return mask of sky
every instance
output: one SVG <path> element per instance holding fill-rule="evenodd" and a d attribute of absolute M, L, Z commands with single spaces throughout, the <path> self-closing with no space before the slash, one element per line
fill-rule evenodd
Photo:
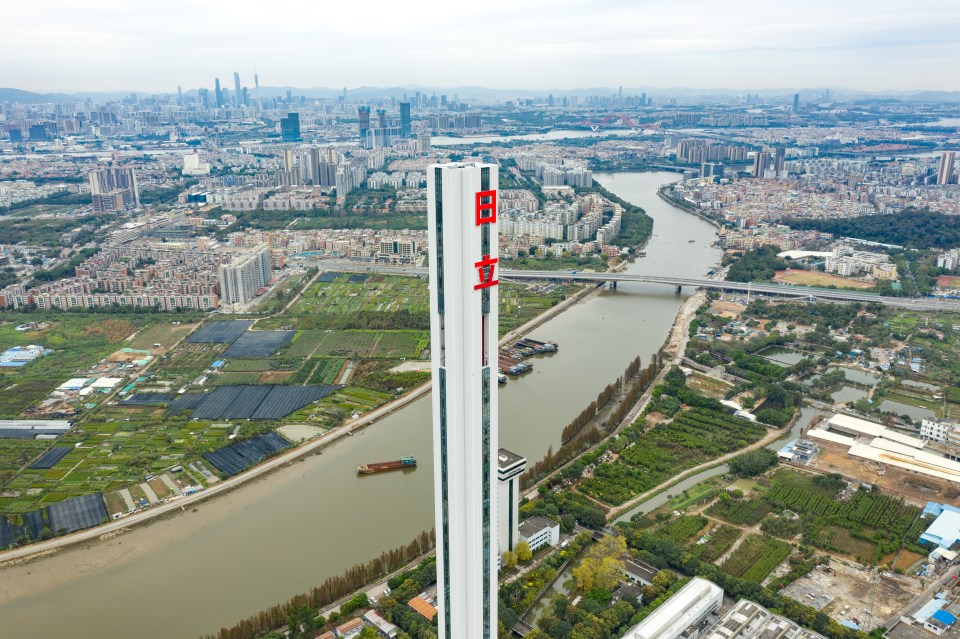
<path fill-rule="evenodd" d="M 299 87 L 420 86 L 440 87 L 477 86 L 506 89 L 570 89 L 584 87 L 671 87 L 748 89 L 826 87 L 866 90 L 960 90 L 960 1 L 956 0 L 598 0 L 492 0 L 402 1 L 286 0 L 274 3 L 245 0 L 90 0 L 46 0 L 41 13 L 31 2 L 8 2 L 0 32 L 0 86 L 43 92 L 108 91 L 172 92 L 212 86 L 214 76 L 232 90 L 234 70 L 249 87 L 256 68 L 262 85 Z"/>

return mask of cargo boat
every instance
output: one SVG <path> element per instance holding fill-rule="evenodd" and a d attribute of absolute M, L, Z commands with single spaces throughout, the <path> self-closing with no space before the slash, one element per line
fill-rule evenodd
<path fill-rule="evenodd" d="M 415 468 L 417 463 L 415 458 L 411 456 L 405 456 L 398 460 L 383 462 L 377 462 L 359 465 L 357 467 L 358 474 L 372 474 L 408 468 Z"/>

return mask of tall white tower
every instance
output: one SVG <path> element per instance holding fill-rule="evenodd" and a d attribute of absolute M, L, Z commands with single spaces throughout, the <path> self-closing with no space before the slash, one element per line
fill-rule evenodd
<path fill-rule="evenodd" d="M 515 550 L 518 539 L 519 497 L 520 477 L 526 468 L 526 459 L 501 447 L 498 453 L 498 527 L 499 554 Z"/>
<path fill-rule="evenodd" d="M 497 630 L 497 456 L 498 448 L 497 353 L 498 297 L 497 168 L 493 165 L 456 163 L 431 166 L 428 170 L 428 218 L 430 253 L 431 346 L 433 382 L 433 417 L 438 586 L 439 639 L 495 639 Z"/>

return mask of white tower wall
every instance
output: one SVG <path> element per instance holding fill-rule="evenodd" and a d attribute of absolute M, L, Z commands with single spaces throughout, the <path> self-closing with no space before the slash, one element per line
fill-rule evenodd
<path fill-rule="evenodd" d="M 430 255 L 431 346 L 433 379 L 433 412 L 438 585 L 439 639 L 494 639 L 497 631 L 497 360 L 497 279 L 499 274 L 495 192 L 498 184 L 496 166 L 476 164 L 432 165 L 428 170 L 428 214 Z"/>

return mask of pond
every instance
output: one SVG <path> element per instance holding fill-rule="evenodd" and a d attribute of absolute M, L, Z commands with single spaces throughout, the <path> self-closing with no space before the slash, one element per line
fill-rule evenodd
<path fill-rule="evenodd" d="M 856 383 L 872 386 L 877 384 L 881 378 L 878 374 L 873 373 L 863 370 L 844 367 L 838 367 L 832 366 L 827 368 L 827 372 L 838 370 L 842 370 L 847 380 Z"/>
<path fill-rule="evenodd" d="M 884 399 L 879 406 L 880 410 L 884 412 L 891 412 L 900 415 L 906 415 L 914 419 L 934 418 L 937 414 L 933 410 L 903 403 L 887 399 Z"/>
<path fill-rule="evenodd" d="M 939 392 L 942 387 L 931 384 L 914 380 L 902 380 L 901 385 L 920 389 L 925 390 L 932 392 Z"/>
<path fill-rule="evenodd" d="M 850 386 L 842 386 L 842 387 L 830 395 L 834 403 L 844 403 L 855 402 L 868 396 L 868 392 L 856 387 Z"/>
<path fill-rule="evenodd" d="M 807 355 L 798 351 L 792 349 L 780 347 L 771 347 L 756 353 L 765 358 L 778 365 L 785 367 L 789 367 L 794 365 L 807 358 Z"/>

